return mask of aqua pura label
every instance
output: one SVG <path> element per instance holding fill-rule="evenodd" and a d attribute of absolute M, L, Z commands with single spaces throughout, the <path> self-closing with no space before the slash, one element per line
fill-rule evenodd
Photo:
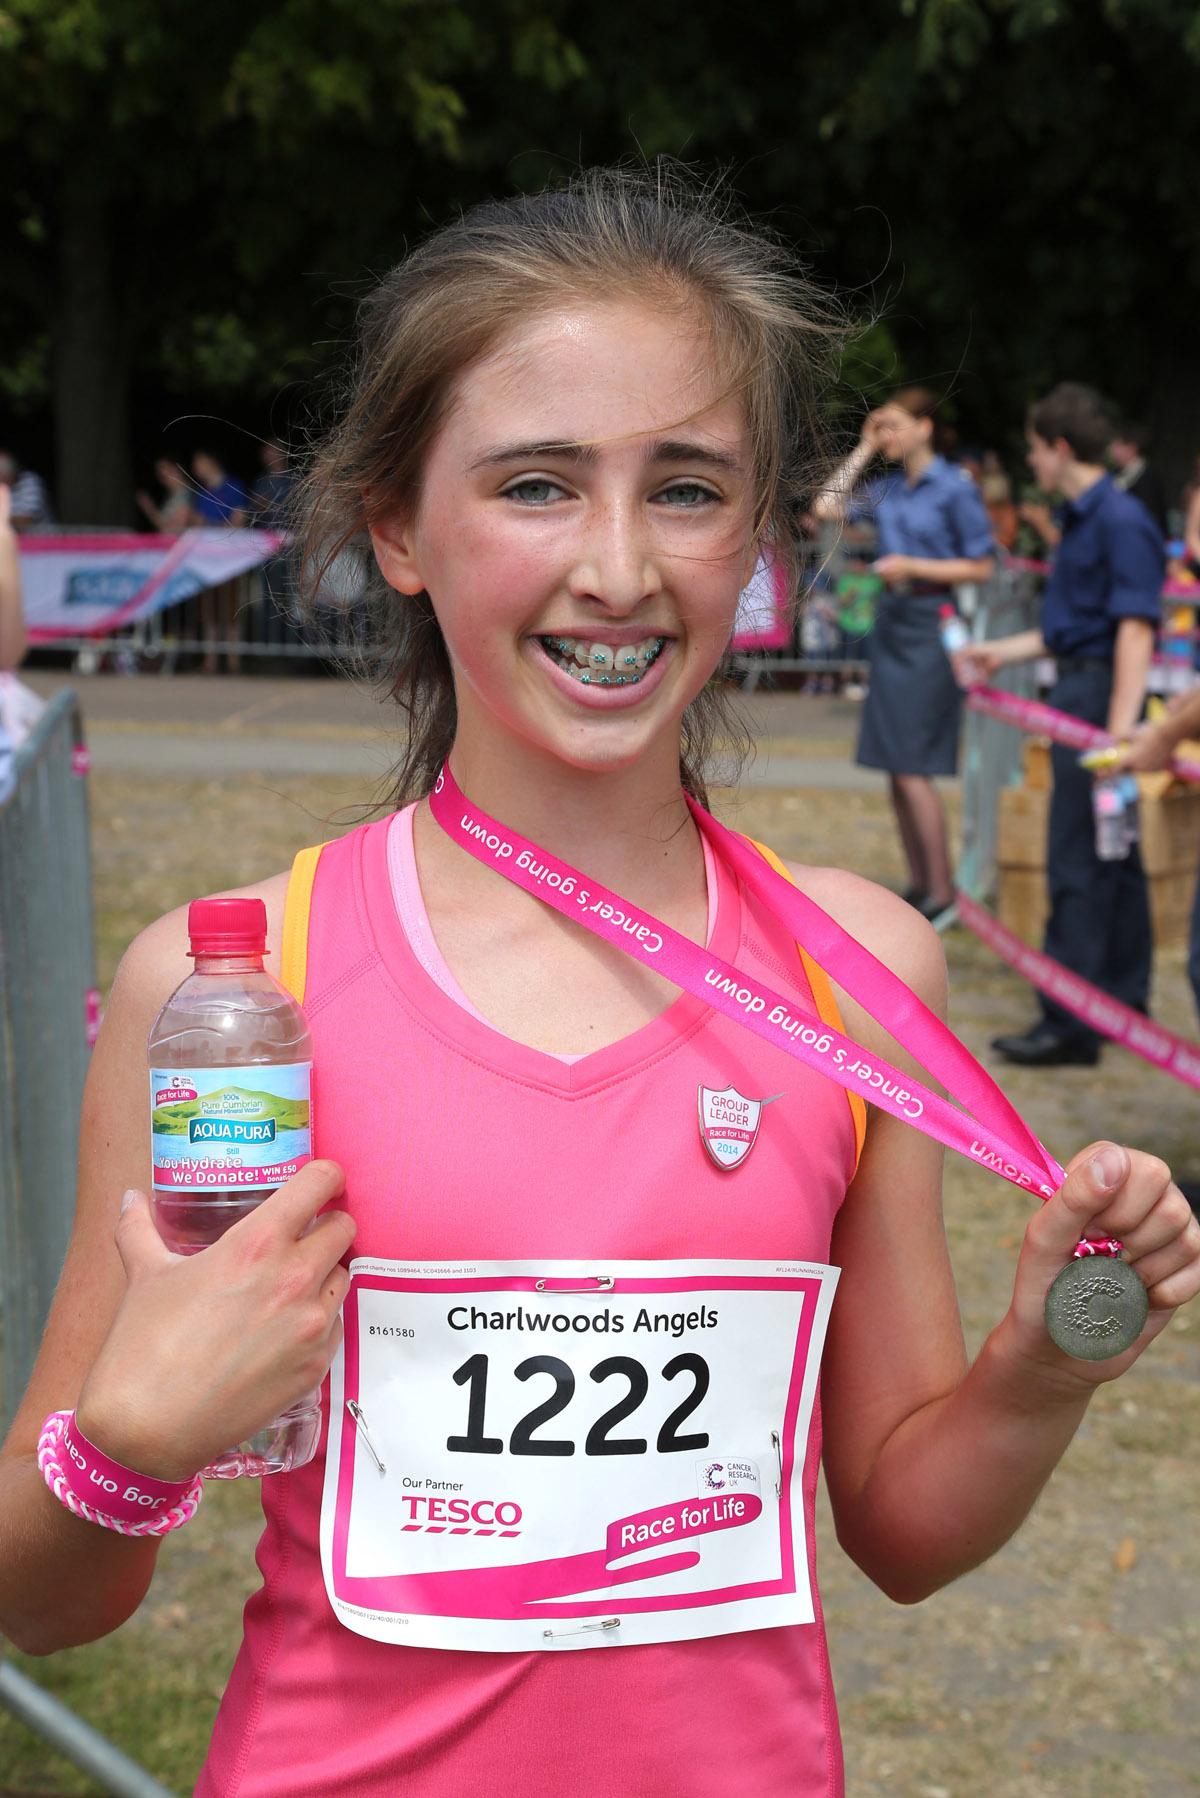
<path fill-rule="evenodd" d="M 153 1181 L 156 1191 L 276 1187 L 311 1160 L 311 1061 L 290 1064 L 234 1066 L 212 1069 L 150 1069 L 150 1085 Z"/>

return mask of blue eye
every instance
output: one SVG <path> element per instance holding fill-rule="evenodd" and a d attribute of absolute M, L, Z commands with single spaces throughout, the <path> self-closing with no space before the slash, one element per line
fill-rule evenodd
<path fill-rule="evenodd" d="M 556 499 L 564 496 L 564 489 L 554 482 L 544 477 L 530 477 L 519 480 L 503 490 L 503 497 L 517 500 L 519 504 L 536 508 L 551 503 Z"/>
<path fill-rule="evenodd" d="M 682 509 L 698 509 L 705 504 L 718 502 L 719 496 L 710 489 L 697 482 L 680 481 L 664 490 L 659 497 L 661 501 Z"/>

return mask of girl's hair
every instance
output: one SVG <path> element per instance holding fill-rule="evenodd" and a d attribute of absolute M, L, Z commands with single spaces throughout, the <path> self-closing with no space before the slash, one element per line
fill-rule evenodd
<path fill-rule="evenodd" d="M 423 469 L 459 377 L 520 324 L 566 301 L 644 301 L 657 309 L 703 312 L 723 393 L 742 394 L 753 448 L 754 536 L 795 569 L 795 518 L 829 473 L 827 397 L 844 333 L 843 312 L 804 274 L 774 235 L 752 227 L 720 184 L 705 185 L 665 163 L 652 169 L 591 169 L 548 191 L 484 204 L 433 234 L 379 282 L 360 306 L 357 350 L 334 425 L 311 459 L 296 500 L 301 602 L 307 609 L 328 604 L 333 588 L 354 591 L 368 670 L 406 714 L 408 738 L 394 775 L 393 805 L 429 791 L 453 741 L 457 714 L 447 651 L 428 594 L 404 598 L 387 586 L 374 563 L 366 528 L 392 514 L 412 514 L 420 499 Z M 733 723 L 715 682 L 710 684 L 684 714 L 680 769 L 685 788 L 704 799 L 703 766 L 716 738 Z"/>

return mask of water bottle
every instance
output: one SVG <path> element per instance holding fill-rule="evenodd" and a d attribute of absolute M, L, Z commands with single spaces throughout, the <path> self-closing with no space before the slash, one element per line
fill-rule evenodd
<path fill-rule="evenodd" d="M 154 1212 L 161 1237 L 175 1253 L 201 1253 L 311 1159 L 311 1037 L 300 1005 L 263 967 L 266 939 L 266 908 L 259 899 L 217 898 L 194 901 L 189 908 L 188 926 L 194 970 L 167 1000 L 152 1027 L 148 1043 Z M 321 1423 L 319 1391 L 306 1394 L 260 1432 L 230 1450 L 204 1472 L 206 1477 L 253 1477 L 303 1466 L 315 1454 Z"/>
<path fill-rule="evenodd" d="M 1140 791 L 1136 775 L 1125 771 L 1119 778 L 1121 789 L 1123 812 L 1123 824 L 1127 848 L 1130 849 L 1138 843 L 1140 835 Z"/>
<path fill-rule="evenodd" d="M 972 676 L 964 676 L 955 663 L 954 658 L 959 652 L 968 648 L 972 642 L 971 629 L 952 604 L 946 603 L 939 608 L 939 634 L 945 653 L 950 660 L 958 685 L 969 687 L 972 683 Z"/>
<path fill-rule="evenodd" d="M 1102 861 L 1123 860 L 1129 855 L 1131 846 L 1127 831 L 1125 811 L 1124 777 L 1117 775 L 1095 779 L 1092 788 L 1096 856 Z"/>
<path fill-rule="evenodd" d="M 942 643 L 948 657 L 952 657 L 969 646 L 972 640 L 970 629 L 952 604 L 946 603 L 939 608 L 939 631 Z"/>

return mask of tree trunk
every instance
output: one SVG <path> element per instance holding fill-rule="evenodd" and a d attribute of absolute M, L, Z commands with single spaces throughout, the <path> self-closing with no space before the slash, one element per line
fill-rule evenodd
<path fill-rule="evenodd" d="M 129 525 L 133 485 L 129 435 L 129 397 L 132 325 L 114 270 L 109 194 L 105 177 L 82 156 L 68 159 L 69 170 L 61 192 L 59 255 L 59 291 L 54 339 L 53 395 L 56 442 L 56 499 L 60 520 L 70 524 Z"/>

